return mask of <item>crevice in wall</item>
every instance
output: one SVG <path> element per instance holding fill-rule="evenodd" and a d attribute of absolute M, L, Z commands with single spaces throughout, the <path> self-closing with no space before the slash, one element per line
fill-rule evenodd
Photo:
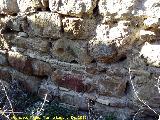
<path fill-rule="evenodd" d="M 78 64 L 78 61 L 74 60 L 73 59 L 70 63 Z"/>
<path fill-rule="evenodd" d="M 99 12 L 99 7 L 98 6 L 99 0 L 96 1 L 96 6 L 93 10 L 93 16 L 98 16 Z"/>
<path fill-rule="evenodd" d="M 125 61 L 127 58 L 127 56 L 126 55 L 122 55 L 118 61 L 121 62 Z"/>

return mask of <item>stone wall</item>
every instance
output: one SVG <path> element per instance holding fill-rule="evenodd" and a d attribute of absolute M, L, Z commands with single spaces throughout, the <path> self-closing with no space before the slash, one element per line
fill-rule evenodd
<path fill-rule="evenodd" d="M 160 74 L 160 48 L 159 44 L 160 34 L 160 0 L 83 0 L 0 0 L 0 59 L 0 78 L 8 82 L 12 79 L 18 80 L 25 89 L 42 97 L 47 93 L 49 97 L 47 98 L 51 100 L 58 96 L 64 103 L 69 104 L 83 110 L 87 110 L 89 101 L 92 101 L 94 109 L 102 114 L 114 113 L 119 120 L 122 120 L 132 118 L 141 107 L 141 112 L 135 116 L 137 119 L 148 116 L 154 117 L 157 116 L 153 111 L 149 110 L 147 106 L 140 102 L 136 95 L 158 113 L 160 114 L 160 95 L 158 89 L 158 78 Z M 131 73 L 129 75 L 129 68 L 131 69 Z M 135 88 L 137 95 L 133 90 Z"/>

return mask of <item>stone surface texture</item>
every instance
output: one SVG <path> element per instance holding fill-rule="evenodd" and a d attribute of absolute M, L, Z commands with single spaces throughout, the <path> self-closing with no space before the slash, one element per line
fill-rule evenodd
<path fill-rule="evenodd" d="M 65 0 L 49 0 L 49 6 L 52 12 L 57 12 L 61 14 L 75 16 L 79 17 L 83 15 L 84 14 L 86 14 L 91 15 L 93 12 L 93 10 L 96 6 L 96 0 L 83 0 L 85 1 L 79 0 L 69 0 L 71 1 Z"/>
<path fill-rule="evenodd" d="M 114 114 L 117 120 L 127 120 L 131 119 L 135 116 L 137 120 L 150 120 L 158 119 L 158 115 L 152 113 L 144 103 L 160 114 L 160 46 L 160 0 L 0 0 L 0 79 L 8 83 L 12 80 L 18 81 L 24 89 L 39 96 L 44 99 L 45 94 L 48 94 L 47 100 L 51 101 L 57 98 L 64 102 L 65 105 L 70 105 L 82 110 L 87 111 L 90 104 L 92 105 L 93 111 L 104 115 L 108 114 Z M 143 112 L 139 111 L 140 108 Z"/>

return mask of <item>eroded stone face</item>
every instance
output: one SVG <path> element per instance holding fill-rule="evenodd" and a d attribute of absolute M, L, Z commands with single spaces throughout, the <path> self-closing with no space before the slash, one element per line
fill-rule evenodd
<path fill-rule="evenodd" d="M 8 54 L 8 60 L 10 65 L 14 68 L 15 68 L 20 71 L 26 73 L 32 74 L 32 71 L 31 60 L 28 59 L 27 56 L 25 56 L 17 52 L 15 52 L 9 51 Z"/>
<path fill-rule="evenodd" d="M 0 68 L 0 79 L 4 80 L 8 82 L 12 79 L 12 77 L 9 71 L 7 71 L 7 69 Z"/>
<path fill-rule="evenodd" d="M 107 25 L 103 24 L 98 25 L 96 29 L 96 37 L 90 40 L 88 46 L 89 44 L 89 49 L 91 56 L 92 56 L 96 59 L 101 62 L 108 63 L 113 62 L 117 60 L 122 56 L 132 43 L 136 37 L 135 36 L 133 37 L 134 32 L 129 27 L 129 21 L 119 21 L 118 23 L 112 26 Z"/>
<path fill-rule="evenodd" d="M 19 9 L 17 4 L 17 0 L 1 0 L 0 3 L 0 14 L 13 14 L 19 12 Z"/>
<path fill-rule="evenodd" d="M 159 4 L 160 0 L 155 0 L 157 1 L 151 0 L 140 0 L 142 1 L 137 0 L 135 1 L 134 12 L 133 10 L 134 15 L 142 16 L 140 15 L 144 16 L 155 17 L 157 17 L 158 19 L 160 10 Z"/>
<path fill-rule="evenodd" d="M 27 21 L 29 22 L 25 24 L 28 24 L 28 27 L 25 27 L 27 28 L 23 30 L 26 31 L 29 35 L 30 36 L 38 36 L 42 37 L 59 38 L 60 36 L 61 24 L 61 20 L 59 14 L 55 13 L 44 12 L 40 12 L 36 14 L 34 14 L 32 15 L 27 17 Z"/>
<path fill-rule="evenodd" d="M 100 62 L 109 63 L 115 61 L 118 54 L 118 52 L 116 46 L 113 44 L 108 44 L 108 43 L 96 40 L 92 40 L 91 42 L 90 40 L 89 47 L 89 48 L 91 56 L 93 56 L 96 60 Z"/>
<path fill-rule="evenodd" d="M 155 32 L 147 30 L 140 30 L 140 34 L 139 34 L 141 39 L 147 41 L 151 41 L 156 39 L 156 35 Z"/>
<path fill-rule="evenodd" d="M 146 29 L 149 28 L 158 28 L 160 25 L 160 19 L 158 18 L 152 17 L 148 17 L 148 18 L 144 20 L 144 25 Z"/>
<path fill-rule="evenodd" d="M 66 0 L 49 0 L 49 6 L 52 12 L 57 12 L 61 14 L 74 16 L 78 16 L 80 17 L 85 14 L 91 15 L 93 12 L 93 10 L 96 6 L 96 0 L 68 0 L 70 1 Z"/>
<path fill-rule="evenodd" d="M 98 4 L 99 8 L 99 13 L 103 16 L 112 16 L 117 18 L 124 17 L 129 17 L 130 15 L 135 16 L 144 16 L 157 17 L 160 15 L 158 14 L 160 11 L 159 3 L 160 1 L 158 0 L 157 1 L 151 0 L 127 0 L 129 1 L 121 0 L 100 0 Z"/>
<path fill-rule="evenodd" d="M 125 80 L 121 77 L 114 77 L 114 76 L 112 77 L 104 75 L 101 75 L 96 77 L 98 80 L 98 94 L 106 96 L 124 96 L 125 91 L 126 87 L 126 80 Z"/>
<path fill-rule="evenodd" d="M 49 50 L 49 45 L 47 40 L 45 39 L 40 38 L 40 37 L 33 38 L 29 38 L 19 37 L 19 36 L 15 38 L 13 42 L 15 44 L 19 47 L 22 48 L 34 50 L 44 52 L 48 52 Z"/>
<path fill-rule="evenodd" d="M 111 16 L 116 16 L 120 17 L 126 15 L 124 16 L 131 14 L 131 13 L 133 9 L 134 1 L 136 0 L 127 0 L 129 1 L 121 0 L 100 0 L 98 4 L 99 8 L 99 13 L 104 16 L 113 15 Z"/>
<path fill-rule="evenodd" d="M 95 31 L 94 30 L 96 26 L 96 24 L 94 19 L 89 19 L 75 18 L 67 17 L 62 20 L 64 30 L 66 37 L 70 38 L 71 39 L 86 39 L 90 37 L 95 35 Z"/>
<path fill-rule="evenodd" d="M 40 87 L 41 79 L 40 78 L 33 76 L 29 76 L 25 74 L 21 73 L 17 71 L 14 71 L 14 74 L 12 73 L 13 78 L 19 82 L 21 87 L 24 89 L 25 89 L 31 93 L 37 93 L 38 91 L 39 85 Z"/>
<path fill-rule="evenodd" d="M 157 45 L 155 44 L 156 45 L 149 44 L 147 41 L 142 48 L 140 54 L 140 55 L 144 57 L 145 60 L 146 58 L 146 63 L 147 63 L 153 66 L 160 67 L 160 46 L 158 43 Z"/>
<path fill-rule="evenodd" d="M 24 13 L 25 12 L 35 12 L 37 8 L 42 8 L 42 5 L 40 0 L 17 0 L 18 5 L 20 12 Z"/>
<path fill-rule="evenodd" d="M 62 39 L 60 39 L 56 41 L 53 45 L 52 50 L 52 55 L 59 59 L 61 61 L 70 62 L 77 61 L 75 62 L 83 64 L 87 63 L 89 63 L 93 60 L 92 59 L 88 54 L 87 51 L 87 47 L 86 42 L 82 41 L 77 42 L 64 38 Z"/>
<path fill-rule="evenodd" d="M 34 75 L 41 76 L 45 76 L 49 75 L 52 71 L 52 70 L 49 64 L 45 62 L 37 60 L 36 60 L 32 62 L 33 72 Z"/>
<path fill-rule="evenodd" d="M 0 54 L 0 65 L 7 65 L 8 63 L 6 55 L 2 54 Z"/>
<path fill-rule="evenodd" d="M 85 92 L 87 89 L 87 84 L 86 86 L 83 82 L 84 80 L 83 75 L 74 73 L 69 73 L 62 71 L 54 71 L 52 75 L 52 78 L 56 84 L 62 87 L 72 90 L 79 92 Z"/>
<path fill-rule="evenodd" d="M 140 99 L 144 101 L 149 105 L 153 106 L 151 107 L 157 107 L 155 106 L 159 105 L 159 101 L 158 100 L 160 99 L 159 96 L 158 83 L 158 78 L 156 74 L 152 75 L 149 71 L 143 70 L 143 69 L 140 65 L 138 66 L 142 68 L 138 68 L 139 70 L 132 69 L 134 70 L 131 72 L 131 76 L 135 76 L 132 79 L 132 84 L 137 93 L 137 94 L 139 98 Z M 137 97 L 134 99 L 138 101 Z"/>

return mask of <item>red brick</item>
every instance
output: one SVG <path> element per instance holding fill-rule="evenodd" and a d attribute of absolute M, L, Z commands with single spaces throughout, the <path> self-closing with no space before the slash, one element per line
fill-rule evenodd
<path fill-rule="evenodd" d="M 87 85 L 86 85 L 83 83 L 84 79 L 83 81 L 83 76 L 79 74 L 76 74 L 72 73 L 74 74 L 64 73 L 58 73 L 57 71 L 55 72 L 54 72 L 52 76 L 55 81 L 59 86 L 73 90 L 77 92 L 83 92 L 87 90 Z"/>

